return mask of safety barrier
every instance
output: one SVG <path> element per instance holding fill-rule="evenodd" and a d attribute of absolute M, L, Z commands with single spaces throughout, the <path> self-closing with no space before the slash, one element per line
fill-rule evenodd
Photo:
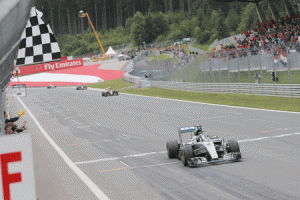
<path fill-rule="evenodd" d="M 237 83 L 228 84 L 224 83 L 194 83 L 182 82 L 152 81 L 152 87 L 165 88 L 167 89 L 182 90 L 198 92 L 226 93 L 230 93 L 249 94 L 265 96 L 291 97 L 300 98 L 300 85 L 296 84 L 275 84 L 277 85 L 271 84 L 259 84 Z"/>
<path fill-rule="evenodd" d="M 144 79 L 144 78 L 131 75 L 130 72 L 133 71 L 133 61 L 131 61 L 129 65 L 125 68 L 125 72 L 123 76 L 123 80 L 130 83 L 137 85 L 138 85 L 139 88 L 144 88 L 151 87 L 152 85 L 152 81 L 147 80 L 149 79 Z"/>

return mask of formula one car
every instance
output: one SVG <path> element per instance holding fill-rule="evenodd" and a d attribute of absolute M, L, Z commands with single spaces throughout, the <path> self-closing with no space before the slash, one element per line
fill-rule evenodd
<path fill-rule="evenodd" d="M 220 162 L 225 161 L 238 161 L 242 159 L 240 150 L 238 142 L 235 140 L 225 140 L 224 137 L 221 141 L 218 136 L 205 136 L 203 133 L 201 124 L 196 126 L 191 126 L 183 127 L 178 129 L 179 141 L 175 140 L 168 140 L 166 144 L 168 157 L 171 158 L 179 158 L 182 162 L 184 166 L 195 167 L 204 164 Z M 183 136 L 187 136 L 187 142 L 183 142 Z M 186 135 L 190 133 L 190 136 Z"/>
<path fill-rule="evenodd" d="M 107 87 L 103 93 L 102 91 L 102 96 L 106 96 L 104 97 L 111 96 L 118 95 L 118 91 L 116 90 L 111 90 L 110 86 L 108 89 Z"/>
<path fill-rule="evenodd" d="M 77 85 L 76 90 L 87 90 L 87 86 L 81 85 L 79 86 L 78 87 Z"/>
<path fill-rule="evenodd" d="M 48 87 L 47 85 L 47 89 L 52 89 L 57 87 L 51 84 L 50 83 Z"/>

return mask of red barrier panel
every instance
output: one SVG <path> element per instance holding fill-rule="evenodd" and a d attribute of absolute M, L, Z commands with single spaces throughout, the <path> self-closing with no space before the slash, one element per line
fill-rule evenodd
<path fill-rule="evenodd" d="M 31 74 L 49 71 L 53 71 L 57 70 L 70 68 L 77 67 L 82 67 L 83 65 L 83 59 L 76 59 L 72 60 L 65 60 L 57 62 L 53 62 L 49 63 L 41 64 L 36 65 L 19 67 L 18 71 L 18 75 L 22 75 Z"/>

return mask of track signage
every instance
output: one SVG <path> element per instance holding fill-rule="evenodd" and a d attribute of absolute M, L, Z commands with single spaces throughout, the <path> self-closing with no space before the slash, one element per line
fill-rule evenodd
<path fill-rule="evenodd" d="M 0 181 L 0 200 L 18 200 L 23 199 L 32 200 L 36 200 L 36 194 L 34 174 L 33 160 L 32 145 L 31 135 L 26 133 L 22 133 L 22 134 L 2 136 L 0 142 L 0 170 L 1 174 Z"/>

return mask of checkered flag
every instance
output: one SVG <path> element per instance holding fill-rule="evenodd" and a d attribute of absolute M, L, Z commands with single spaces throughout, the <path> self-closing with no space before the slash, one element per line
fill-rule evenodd
<path fill-rule="evenodd" d="M 57 42 L 49 25 L 46 25 L 41 18 L 43 14 L 34 7 L 31 10 L 31 14 L 26 26 L 22 34 L 17 59 L 16 65 L 29 65 L 48 62 L 53 61 L 61 60 L 61 55 L 59 46 Z"/>

